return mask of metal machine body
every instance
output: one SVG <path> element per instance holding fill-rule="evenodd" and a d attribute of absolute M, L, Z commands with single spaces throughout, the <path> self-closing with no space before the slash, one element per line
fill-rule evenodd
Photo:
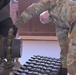
<path fill-rule="evenodd" d="M 4 2 L 5 3 L 1 3 L 0 16 L 0 21 L 7 19 L 10 15 L 10 9 L 9 11 L 10 7 L 9 9 L 10 1 L 11 0 L 6 0 L 8 1 L 4 0 Z M 2 1 L 3 1 L 3 0 L 2 0 Z"/>
<path fill-rule="evenodd" d="M 14 60 L 20 58 L 21 56 L 22 50 L 21 46 L 22 48 L 21 44 L 22 46 L 22 42 L 21 39 L 16 39 L 18 38 L 14 37 L 13 33 L 13 29 L 10 29 L 8 33 L 8 35 L 9 36 L 5 37 L 1 35 L 0 36 L 0 75 L 9 75 L 12 70 L 13 66 L 14 68 L 14 63 L 17 63 L 15 62 L 14 61 Z M 4 33 L 5 28 L 6 28 L 11 25 L 13 25 L 13 18 L 11 17 L 10 10 L 10 6 L 12 5 L 10 5 L 13 0 L 0 0 L 0 35 L 3 31 Z"/>

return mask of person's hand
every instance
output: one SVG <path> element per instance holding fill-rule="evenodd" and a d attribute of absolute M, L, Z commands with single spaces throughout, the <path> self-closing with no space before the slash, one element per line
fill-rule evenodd
<path fill-rule="evenodd" d="M 13 32 L 14 30 L 13 34 L 15 37 L 18 29 L 15 25 L 3 25 L 5 26 L 1 26 L 0 29 L 0 35 L 6 37 L 8 36 L 9 29 L 12 28 L 13 28 Z"/>
<path fill-rule="evenodd" d="M 16 36 L 18 28 L 14 25 L 11 25 L 9 29 L 12 28 L 13 28 L 13 35 Z"/>
<path fill-rule="evenodd" d="M 40 21 L 42 24 L 49 23 L 50 22 L 49 15 L 48 11 L 44 11 L 44 12 L 40 14 Z"/>

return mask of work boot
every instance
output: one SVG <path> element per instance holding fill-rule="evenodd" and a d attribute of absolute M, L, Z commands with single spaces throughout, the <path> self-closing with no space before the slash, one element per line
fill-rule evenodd
<path fill-rule="evenodd" d="M 67 75 L 67 68 L 61 68 L 59 75 Z"/>

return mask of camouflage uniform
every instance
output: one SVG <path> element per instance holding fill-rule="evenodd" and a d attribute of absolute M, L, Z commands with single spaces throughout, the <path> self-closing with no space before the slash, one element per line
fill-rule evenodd
<path fill-rule="evenodd" d="M 75 72 L 76 68 L 76 54 L 75 56 L 76 52 L 76 46 L 75 48 L 76 44 L 76 40 L 75 36 L 76 26 L 74 26 L 74 28 L 71 33 L 70 44 L 69 43 L 68 34 L 70 30 L 71 26 L 71 25 L 75 25 L 76 13 L 76 3 L 72 1 L 66 0 L 41 0 L 37 3 L 34 3 L 31 5 L 26 9 L 24 11 L 20 16 L 18 20 L 15 24 L 17 27 L 17 28 L 28 21 L 35 15 L 39 13 L 41 13 L 46 10 L 48 10 L 50 14 L 50 19 L 53 20 L 53 23 L 56 24 L 56 34 L 58 37 L 59 43 L 61 48 L 61 52 L 60 55 L 62 63 L 62 67 L 65 68 L 67 67 L 70 74 L 71 75 L 76 75 L 76 70 Z"/>

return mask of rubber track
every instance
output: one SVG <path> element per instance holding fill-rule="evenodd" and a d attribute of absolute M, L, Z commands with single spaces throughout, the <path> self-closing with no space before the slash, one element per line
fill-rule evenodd
<path fill-rule="evenodd" d="M 43 56 L 37 55 L 35 55 L 31 57 L 20 69 L 16 70 L 14 75 L 59 75 L 59 74 L 61 67 L 61 63 L 60 59 L 54 58 Z"/>

